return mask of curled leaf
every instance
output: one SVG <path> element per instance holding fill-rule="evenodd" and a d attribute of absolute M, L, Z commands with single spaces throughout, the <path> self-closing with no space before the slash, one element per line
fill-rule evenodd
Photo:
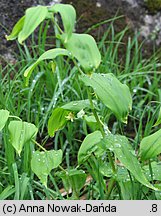
<path fill-rule="evenodd" d="M 60 55 L 64 55 L 69 56 L 69 52 L 67 50 L 59 48 L 54 48 L 56 49 L 52 49 L 47 51 L 41 55 L 38 59 L 38 60 L 25 70 L 24 75 L 26 78 L 26 85 L 28 85 L 29 79 L 32 73 L 32 72 L 35 68 L 41 61 L 49 59 L 53 59 Z"/>
<path fill-rule="evenodd" d="M 18 40 L 21 45 L 23 41 L 32 34 L 32 33 L 38 26 L 46 17 L 48 13 L 47 7 L 43 6 L 35 6 L 37 7 L 32 7 L 26 10 L 25 16 L 24 23 L 23 27 L 21 31 L 18 35 Z"/>

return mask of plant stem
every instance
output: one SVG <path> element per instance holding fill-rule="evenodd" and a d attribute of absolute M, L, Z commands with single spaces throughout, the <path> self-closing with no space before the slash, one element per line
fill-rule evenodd
<path fill-rule="evenodd" d="M 94 116 L 99 126 L 99 128 L 104 139 L 105 135 L 102 125 L 102 123 L 100 121 L 100 120 L 96 111 L 91 97 L 91 93 L 90 93 L 88 88 L 87 87 L 88 99 L 89 99 L 91 108 Z"/>
<path fill-rule="evenodd" d="M 60 27 L 57 22 L 57 18 L 55 16 L 55 20 L 54 17 L 51 18 L 51 19 L 54 25 L 54 27 L 56 27 L 58 31 L 56 31 L 56 33 L 60 32 L 62 35 L 64 33 L 62 29 Z"/>
<path fill-rule="evenodd" d="M 60 165 L 58 166 L 63 172 L 67 173 L 67 171 Z"/>
<path fill-rule="evenodd" d="M 19 117 L 15 116 L 9 115 L 9 118 L 14 118 L 19 120 L 22 121 Z"/>
<path fill-rule="evenodd" d="M 91 108 L 94 116 L 99 126 L 100 131 L 103 137 L 104 139 L 105 137 L 105 133 L 101 122 L 96 111 L 91 97 L 91 92 L 90 94 L 88 87 L 87 89 L 88 97 L 89 99 Z M 116 175 L 116 171 L 117 173 L 115 166 L 115 165 L 110 152 L 108 150 L 107 155 L 108 153 L 108 158 L 112 168 L 113 174 Z M 114 186 L 115 180 L 116 179 L 112 179 L 111 182 L 110 186 L 108 187 L 107 198 L 109 199 L 111 192 Z"/>
<path fill-rule="evenodd" d="M 97 122 L 99 126 L 99 128 L 104 139 L 105 136 L 105 133 L 103 129 L 102 124 L 94 107 L 94 106 L 90 93 L 88 89 L 87 88 L 88 96 L 90 103 L 93 114 L 94 115 Z M 114 174 L 116 174 L 116 171 L 114 163 L 112 158 L 110 152 L 106 152 L 108 153 L 108 157 L 112 168 Z"/>
<path fill-rule="evenodd" d="M 32 140 L 33 144 L 34 143 L 41 149 L 45 152 L 48 151 L 43 147 L 37 142 L 33 139 Z"/>

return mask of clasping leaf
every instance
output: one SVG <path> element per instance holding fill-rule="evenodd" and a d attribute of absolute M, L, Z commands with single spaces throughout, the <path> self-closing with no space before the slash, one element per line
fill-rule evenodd
<path fill-rule="evenodd" d="M 84 83 L 87 86 L 91 86 L 100 99 L 116 116 L 119 120 L 125 123 L 127 122 L 127 117 L 129 112 L 132 108 L 132 98 L 130 92 L 130 91 L 127 85 L 123 84 L 112 74 L 98 74 L 94 73 L 90 76 L 84 75 L 80 76 L 80 78 Z"/>
<path fill-rule="evenodd" d="M 87 160 L 92 153 L 93 152 L 98 148 L 97 144 L 100 142 L 103 137 L 102 136 L 101 132 L 100 131 L 96 131 L 86 136 L 82 143 L 78 152 L 78 164 L 80 164 Z"/>
<path fill-rule="evenodd" d="M 61 40 L 63 41 L 65 48 L 71 52 L 72 56 L 76 58 L 82 67 L 87 71 L 92 71 L 93 69 L 97 69 L 101 61 L 101 56 L 96 43 L 94 39 L 91 35 L 85 34 L 81 34 L 73 33 L 69 39 L 70 40 L 66 41 L 66 34 L 64 34 L 61 36 Z"/>
<path fill-rule="evenodd" d="M 50 174 L 51 170 L 58 167 L 62 161 L 62 150 L 52 150 L 43 152 L 37 151 L 36 150 L 33 154 L 31 162 L 31 167 L 32 171 L 36 174 L 42 183 L 43 184 L 47 187 L 47 176 Z"/>
<path fill-rule="evenodd" d="M 76 14 L 75 10 L 73 6 L 68 4 L 56 4 L 50 8 L 49 7 L 49 11 L 51 11 L 55 13 L 59 13 L 61 16 L 64 28 L 66 35 L 65 41 L 67 41 L 71 36 L 74 29 L 74 27 L 76 20 Z"/>
<path fill-rule="evenodd" d="M 54 48 L 56 49 L 52 49 L 45 52 L 38 58 L 38 60 L 25 70 L 24 75 L 26 78 L 26 85 L 28 85 L 29 79 L 32 73 L 32 72 L 34 69 L 41 61 L 49 59 L 53 59 L 57 57 L 57 56 L 64 55 L 69 56 L 69 52 L 67 50 L 59 48 Z"/>
<path fill-rule="evenodd" d="M 36 136 L 38 130 L 34 124 L 33 126 L 33 124 L 21 121 L 11 121 L 9 124 L 8 129 L 10 133 L 11 143 L 12 145 L 20 156 L 22 149 L 24 145 L 25 144 L 30 141 L 30 140 Z"/>

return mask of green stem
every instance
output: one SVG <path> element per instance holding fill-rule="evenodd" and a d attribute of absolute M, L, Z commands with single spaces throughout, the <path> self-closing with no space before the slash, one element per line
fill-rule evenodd
<path fill-rule="evenodd" d="M 19 117 L 15 116 L 9 115 L 9 118 L 14 118 L 19 120 L 22 121 Z"/>
<path fill-rule="evenodd" d="M 32 140 L 33 144 L 34 143 L 41 149 L 45 152 L 48 151 L 43 147 L 37 142 L 33 139 Z"/>
<path fill-rule="evenodd" d="M 55 18 L 53 16 L 51 19 L 54 25 L 57 29 L 58 30 L 57 33 L 59 31 L 62 35 L 64 32 L 63 31 L 60 27 L 57 22 L 57 18 L 53 19 Z"/>
<path fill-rule="evenodd" d="M 58 166 L 63 172 L 67 173 L 67 171 L 60 165 Z"/>
<path fill-rule="evenodd" d="M 94 116 L 99 126 L 99 128 L 104 139 L 105 135 L 102 125 L 102 124 L 95 109 L 91 96 L 91 92 L 90 94 L 88 87 L 87 89 L 88 97 L 89 99 L 91 108 Z"/>
<path fill-rule="evenodd" d="M 101 122 L 96 111 L 91 97 L 91 92 L 90 94 L 89 89 L 87 89 L 88 96 L 90 103 L 91 108 L 94 116 L 99 126 L 100 131 L 104 139 L 105 136 L 105 133 Z M 109 161 L 111 165 L 114 176 L 115 176 L 117 172 L 115 166 L 115 165 L 110 152 L 109 151 L 107 152 Z M 107 197 L 108 198 L 109 198 L 112 190 L 114 186 L 115 180 L 113 179 L 111 179 L 111 182 L 108 188 Z"/>
<path fill-rule="evenodd" d="M 94 106 L 91 96 L 91 95 L 88 89 L 87 90 L 88 96 L 90 103 L 93 114 L 99 126 L 99 128 L 104 139 L 105 136 L 105 133 L 101 122 L 95 109 Z M 116 169 L 112 158 L 110 152 L 106 152 L 108 153 L 108 157 L 112 168 L 114 174 L 116 174 Z"/>

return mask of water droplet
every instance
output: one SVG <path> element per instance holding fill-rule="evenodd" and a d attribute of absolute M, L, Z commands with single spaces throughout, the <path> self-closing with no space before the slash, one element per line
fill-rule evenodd
<path fill-rule="evenodd" d="M 115 143 L 115 147 L 120 148 L 122 146 L 118 143 Z"/>
<path fill-rule="evenodd" d="M 104 74 L 100 74 L 104 77 L 106 77 L 106 75 Z"/>

